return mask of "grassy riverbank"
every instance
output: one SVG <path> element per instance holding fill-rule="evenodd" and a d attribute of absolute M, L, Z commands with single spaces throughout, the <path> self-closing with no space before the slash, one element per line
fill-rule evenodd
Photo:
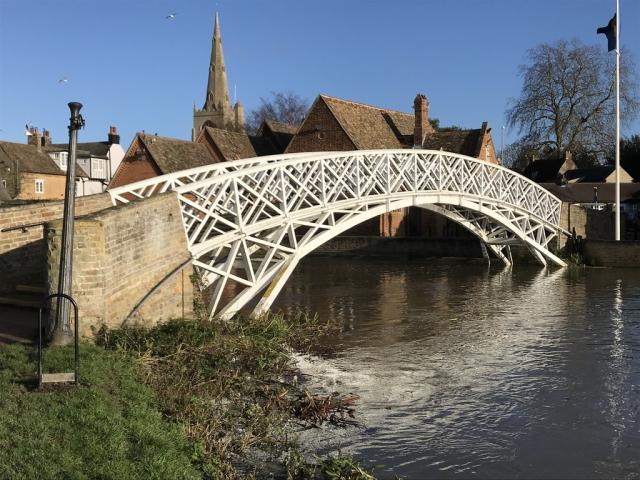
<path fill-rule="evenodd" d="M 274 474 L 276 478 L 368 479 L 372 477 L 348 457 L 337 457 L 323 461 L 307 461 L 300 453 L 295 431 L 327 422 L 342 426 L 352 423 L 354 397 L 321 397 L 301 390 L 289 356 L 292 348 L 305 350 L 320 335 L 330 332 L 331 328 L 306 315 L 296 315 L 290 318 L 275 315 L 256 319 L 238 319 L 232 322 L 214 324 L 196 321 L 173 321 L 149 330 L 134 328 L 99 332 L 96 345 L 82 345 L 82 387 L 40 392 L 33 390 L 29 379 L 35 371 L 35 349 L 19 346 L 0 348 L 0 388 L 3 393 L 0 398 L 0 478 L 259 478 Z M 45 364 L 53 370 L 66 370 L 64 364 L 71 366 L 72 349 L 48 349 Z"/>

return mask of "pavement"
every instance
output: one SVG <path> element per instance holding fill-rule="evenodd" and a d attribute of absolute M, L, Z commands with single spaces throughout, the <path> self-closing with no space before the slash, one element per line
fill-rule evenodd
<path fill-rule="evenodd" d="M 0 305 L 0 345 L 13 343 L 34 344 L 37 342 L 37 333 L 38 309 L 6 305 Z"/>

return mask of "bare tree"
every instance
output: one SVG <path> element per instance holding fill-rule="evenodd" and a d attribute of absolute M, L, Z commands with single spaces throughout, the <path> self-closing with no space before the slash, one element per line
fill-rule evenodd
<path fill-rule="evenodd" d="M 515 171 L 522 173 L 530 162 L 534 160 L 539 154 L 538 149 L 522 140 L 518 140 L 505 147 L 502 156 L 502 165 Z"/>
<path fill-rule="evenodd" d="M 578 39 L 573 40 L 540 45 L 528 51 L 529 64 L 519 66 L 523 84 L 520 98 L 511 100 L 506 115 L 509 126 L 517 128 L 522 137 L 522 142 L 540 150 L 545 149 L 559 154 L 567 150 L 579 150 L 602 157 L 606 154 L 615 138 L 615 54 L 607 54 L 604 47 L 583 45 Z M 623 51 L 621 57 L 621 121 L 631 121 L 637 114 L 639 105 L 633 62 Z"/>
<path fill-rule="evenodd" d="M 259 108 L 251 111 L 247 125 L 248 131 L 253 134 L 258 130 L 264 120 L 268 120 L 295 125 L 301 124 L 305 117 L 308 107 L 308 101 L 291 92 L 271 92 L 271 98 L 267 99 L 260 97 L 261 103 Z"/>

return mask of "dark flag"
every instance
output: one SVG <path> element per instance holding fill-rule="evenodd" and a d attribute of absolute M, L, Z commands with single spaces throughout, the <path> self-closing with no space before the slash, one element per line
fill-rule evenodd
<path fill-rule="evenodd" d="M 607 38 L 608 42 L 608 50 L 609 52 L 617 48 L 617 23 L 616 16 L 615 14 L 606 27 L 601 27 L 597 29 L 597 34 L 605 34 Z"/>

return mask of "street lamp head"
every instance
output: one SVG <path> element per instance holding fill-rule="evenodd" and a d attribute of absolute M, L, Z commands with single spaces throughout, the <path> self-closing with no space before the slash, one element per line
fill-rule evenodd
<path fill-rule="evenodd" d="M 71 102 L 67 104 L 71 112 L 70 125 L 70 130 L 77 130 L 85 126 L 85 122 L 83 118 L 79 112 L 83 105 L 78 102 Z"/>

